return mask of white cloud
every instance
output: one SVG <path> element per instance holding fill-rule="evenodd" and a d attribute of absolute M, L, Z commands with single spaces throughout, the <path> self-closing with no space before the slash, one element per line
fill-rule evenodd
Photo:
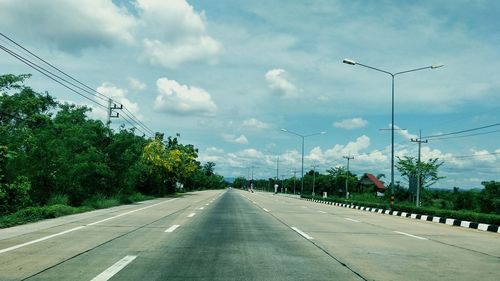
<path fill-rule="evenodd" d="M 128 93 L 126 89 L 121 89 L 110 83 L 106 82 L 100 86 L 95 90 L 104 95 L 109 97 L 115 101 L 121 104 L 134 114 L 137 118 L 142 119 L 142 115 L 140 113 L 138 104 L 131 101 L 126 97 Z"/>
<path fill-rule="evenodd" d="M 143 40 L 144 52 L 143 56 L 153 65 L 159 65 L 168 68 L 175 68 L 186 62 L 193 61 L 206 61 L 210 63 L 216 63 L 216 56 L 222 48 L 221 44 L 207 34 L 206 29 L 205 16 L 203 12 L 199 13 L 194 10 L 193 6 L 183 0 L 172 1 L 154 0 L 138 0 L 136 5 L 140 13 L 141 23 L 147 34 Z"/>
<path fill-rule="evenodd" d="M 360 128 L 365 127 L 368 123 L 368 121 L 358 117 L 359 118 L 346 119 L 339 122 L 334 122 L 333 125 L 334 127 L 339 128 L 348 129 L 348 130 Z"/>
<path fill-rule="evenodd" d="M 139 91 L 143 91 L 147 88 L 146 84 L 143 83 L 137 79 L 132 77 L 128 77 L 129 87 L 133 90 L 138 92 Z"/>
<path fill-rule="evenodd" d="M 399 126 L 395 125 L 394 128 L 398 134 L 399 134 L 403 137 L 408 140 L 413 139 L 414 139 L 418 138 L 418 135 L 412 134 L 406 129 L 401 129 Z M 389 127 L 391 126 L 389 123 Z"/>
<path fill-rule="evenodd" d="M 217 106 L 212 100 L 210 94 L 203 89 L 198 87 L 183 85 L 180 84 L 174 80 L 170 80 L 167 78 L 161 78 L 156 81 L 159 94 L 156 98 L 154 107 L 156 111 L 184 115 L 214 116 L 217 110 Z"/>
<path fill-rule="evenodd" d="M 266 129 L 271 128 L 271 124 L 263 122 L 255 118 L 251 118 L 243 121 L 243 126 L 250 128 L 257 129 Z"/>
<path fill-rule="evenodd" d="M 248 142 L 247 138 L 243 135 L 241 135 L 238 137 L 231 134 L 223 134 L 222 137 L 223 137 L 225 141 L 232 143 L 241 144 L 248 144 Z"/>
<path fill-rule="evenodd" d="M 123 9 L 113 4 L 112 0 L 88 0 L 83 3 L 79 1 L 65 0 L 53 0 L 49 1 L 27 0 L 22 1 L 12 0 L 2 0 L 0 14 L 0 26 L 10 26 L 28 34 L 32 37 L 49 41 L 59 49 L 72 53 L 78 53 L 85 48 L 103 46 L 109 46 L 119 43 L 129 44 L 135 42 L 131 30 L 136 24 L 136 20 Z"/>
<path fill-rule="evenodd" d="M 271 89 L 273 93 L 280 96 L 289 97 L 296 97 L 298 94 L 298 90 L 296 86 L 291 82 L 288 74 L 284 69 L 272 69 L 265 74 L 265 78 L 268 83 L 269 88 Z"/>

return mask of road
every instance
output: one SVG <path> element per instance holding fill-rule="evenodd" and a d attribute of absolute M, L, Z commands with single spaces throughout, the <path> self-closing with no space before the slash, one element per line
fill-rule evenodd
<path fill-rule="evenodd" d="M 251 193 L 233 189 L 187 193 L 184 197 L 161 199 L 54 219 L 23 226 L 0 230 L 0 280 L 263 280 L 500 280 L 500 238 L 498 234 L 326 205 L 265 193 Z"/>

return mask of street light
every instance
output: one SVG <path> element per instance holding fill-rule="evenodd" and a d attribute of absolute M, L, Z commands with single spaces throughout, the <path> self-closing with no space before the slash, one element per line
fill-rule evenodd
<path fill-rule="evenodd" d="M 300 134 L 283 128 L 282 127 L 281 131 L 296 135 L 302 138 L 302 150 L 301 169 L 301 195 L 303 194 L 304 178 L 304 141 L 306 137 L 308 137 L 318 135 L 322 135 L 327 133 L 325 132 L 319 132 L 311 134 L 305 135 Z"/>
<path fill-rule="evenodd" d="M 343 59 L 343 63 L 351 65 L 358 65 L 377 71 L 390 75 L 392 80 L 392 108 L 391 115 L 392 119 L 391 126 L 391 184 L 391 204 L 394 204 L 394 129 L 394 82 L 395 76 L 402 74 L 421 70 L 430 69 L 434 69 L 439 68 L 444 66 L 443 64 L 427 66 L 394 73 L 384 70 L 370 66 L 354 61 L 350 59 Z"/>

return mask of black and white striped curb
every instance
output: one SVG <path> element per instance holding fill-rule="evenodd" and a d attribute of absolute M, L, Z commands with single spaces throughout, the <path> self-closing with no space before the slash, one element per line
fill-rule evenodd
<path fill-rule="evenodd" d="M 404 217 L 408 218 L 445 224 L 453 226 L 457 226 L 485 231 L 500 233 L 500 227 L 496 225 L 472 222 L 459 220 L 457 219 L 440 217 L 428 215 L 415 214 L 399 211 L 389 210 L 377 208 L 366 207 L 349 204 L 326 201 L 313 199 L 303 198 L 299 198 L 302 200 L 310 201 L 318 203 L 349 208 L 354 209 L 362 210 L 376 213 L 385 214 Z"/>

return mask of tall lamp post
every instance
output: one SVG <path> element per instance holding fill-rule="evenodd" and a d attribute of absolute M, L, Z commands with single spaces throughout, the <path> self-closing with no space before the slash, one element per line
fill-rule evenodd
<path fill-rule="evenodd" d="M 282 131 L 285 132 L 292 134 L 293 134 L 302 138 L 302 150 L 301 169 L 301 195 L 303 194 L 304 180 L 304 142 L 306 137 L 308 137 L 318 135 L 322 135 L 327 133 L 325 132 L 319 132 L 311 134 L 305 135 L 300 134 L 283 128 Z"/>
<path fill-rule="evenodd" d="M 402 71 L 394 73 L 384 70 L 370 66 L 354 61 L 350 59 L 343 59 L 343 63 L 351 65 L 358 65 L 377 71 L 387 74 L 391 76 L 392 84 L 392 108 L 391 115 L 392 119 L 391 126 L 391 184 L 391 205 L 394 204 L 394 125 L 395 127 L 394 120 L 394 82 L 395 76 L 402 74 L 428 69 L 434 69 L 439 68 L 443 66 L 442 64 L 438 65 L 434 65 Z"/>

